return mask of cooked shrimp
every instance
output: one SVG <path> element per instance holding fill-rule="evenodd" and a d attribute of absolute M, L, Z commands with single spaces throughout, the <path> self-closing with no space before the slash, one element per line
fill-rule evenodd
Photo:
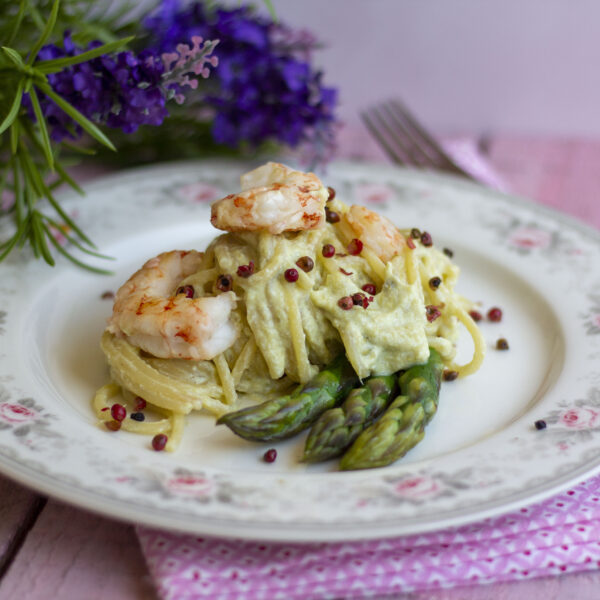
<path fill-rule="evenodd" d="M 325 223 L 325 206 L 328 196 L 327 190 L 316 175 L 293 170 L 282 164 L 271 162 L 241 176 L 241 193 L 229 195 L 213 203 L 211 211 L 211 222 L 216 228 L 232 232 L 247 231 L 267 231 L 273 234 L 277 234 L 287 231 L 294 231 L 314 229 Z"/>
<path fill-rule="evenodd" d="M 237 337 L 237 329 L 230 320 L 230 314 L 235 305 L 235 295 L 232 291 L 213 297 L 189 297 L 185 292 L 177 293 L 177 285 L 187 276 L 198 270 L 203 254 L 193 251 L 169 251 L 148 260 L 117 292 L 112 316 L 109 320 L 108 331 L 126 339 L 132 344 L 157 357 L 208 360 L 218 355 L 232 345 Z"/>
<path fill-rule="evenodd" d="M 359 239 L 374 252 L 382 260 L 386 262 L 394 256 L 402 251 L 404 246 L 404 238 L 396 226 L 387 218 L 359 205 L 352 205 L 344 216 L 350 226 Z"/>

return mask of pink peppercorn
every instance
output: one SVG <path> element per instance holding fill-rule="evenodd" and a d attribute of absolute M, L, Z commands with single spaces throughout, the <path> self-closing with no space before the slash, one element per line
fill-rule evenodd
<path fill-rule="evenodd" d="M 323 246 L 322 251 L 322 255 L 327 258 L 331 257 L 335 255 L 335 247 L 331 244 L 327 244 Z"/>
<path fill-rule="evenodd" d="M 152 442 L 152 446 L 155 451 L 160 451 L 164 450 L 168 440 L 167 436 L 163 434 L 158 434 L 153 437 Z"/>
<path fill-rule="evenodd" d="M 297 270 L 293 268 L 289 268 L 291 269 L 287 269 L 284 273 L 285 280 L 291 283 L 296 282 L 298 279 L 299 275 Z"/>
<path fill-rule="evenodd" d="M 351 240 L 347 247 L 347 250 L 350 255 L 359 255 L 361 252 L 363 248 L 363 242 L 359 239 L 355 238 Z"/>
<path fill-rule="evenodd" d="M 176 294 L 178 295 L 183 294 L 187 298 L 193 298 L 194 296 L 194 290 L 193 286 L 189 285 L 184 285 L 186 286 L 179 287 L 177 290 Z"/>
<path fill-rule="evenodd" d="M 126 410 L 124 406 L 120 404 L 116 403 L 111 406 L 111 415 L 115 421 L 123 421 L 126 416 Z"/>
<path fill-rule="evenodd" d="M 121 422 L 116 420 L 111 420 L 113 421 L 106 421 L 105 424 L 106 428 L 111 431 L 118 431 L 121 427 Z"/>
<path fill-rule="evenodd" d="M 348 296 L 344 297 L 343 297 L 338 300 L 338 306 L 344 310 L 350 310 L 353 308 L 354 304 L 352 297 Z"/>
<path fill-rule="evenodd" d="M 481 321 L 483 317 L 481 313 L 475 310 L 471 310 L 468 314 L 470 315 L 473 320 L 473 321 L 477 322 Z"/>
<path fill-rule="evenodd" d="M 376 287 L 375 285 L 371 283 L 366 283 L 368 284 L 363 285 L 361 289 L 370 295 L 375 295 L 376 293 Z"/>
<path fill-rule="evenodd" d="M 274 463 L 277 457 L 277 453 L 276 449 L 272 448 L 266 451 L 263 456 L 263 460 L 268 463 Z"/>
<path fill-rule="evenodd" d="M 138 396 L 138 397 L 135 398 L 135 407 L 136 411 L 140 411 L 145 409 L 147 404 L 147 402 L 142 398 Z"/>
<path fill-rule="evenodd" d="M 493 307 L 488 311 L 487 316 L 489 320 L 493 322 L 497 322 L 501 321 L 502 317 L 502 311 L 501 309 L 497 307 Z"/>
<path fill-rule="evenodd" d="M 365 295 L 365 294 L 359 292 L 352 295 L 352 298 L 354 305 L 361 306 L 366 309 L 369 305 L 369 301 Z"/>
<path fill-rule="evenodd" d="M 432 237 L 431 234 L 426 231 L 423 231 L 421 235 L 421 242 L 424 246 L 429 247 L 433 245 Z"/>
<path fill-rule="evenodd" d="M 251 276 L 254 272 L 255 270 L 255 266 L 253 261 L 249 261 L 248 265 L 240 265 L 237 270 L 237 275 L 243 278 L 247 278 Z"/>
<path fill-rule="evenodd" d="M 433 305 L 428 305 L 425 307 L 426 311 L 426 317 L 429 323 L 434 321 L 441 316 L 441 312 L 437 306 Z"/>

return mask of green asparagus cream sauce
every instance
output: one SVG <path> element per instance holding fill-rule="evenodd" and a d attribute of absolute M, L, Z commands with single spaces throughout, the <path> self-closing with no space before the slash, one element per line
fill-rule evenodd
<path fill-rule="evenodd" d="M 374 282 L 374 276 L 368 262 L 361 256 L 344 255 L 346 247 L 335 226 L 327 224 L 321 229 L 276 235 L 258 232 L 226 233 L 215 239 L 206 251 L 216 275 L 228 274 L 233 276 L 233 288 L 238 298 L 236 315 L 241 335 L 232 352 L 237 353 L 252 334 L 262 357 L 252 368 L 258 374 L 265 372 L 274 381 L 286 375 L 294 381 L 306 380 L 307 372 L 312 377 L 343 349 L 360 378 L 375 374 L 390 374 L 413 365 L 426 362 L 429 355 L 428 345 L 438 339 L 436 325 L 426 322 L 425 307 L 429 302 L 422 280 L 409 285 L 407 281 L 403 255 L 397 255 L 386 264 L 385 281 L 377 286 L 377 292 L 366 309 L 359 305 L 345 311 L 338 304 L 339 299 L 360 292 L 363 285 Z M 449 279 L 456 279 L 448 259 L 440 252 L 430 248 L 417 248 L 434 272 L 447 273 Z M 293 341 L 294 315 L 301 326 L 301 344 L 306 356 L 304 372 L 300 367 Z M 305 274 L 295 263 L 304 255 L 314 260 L 314 268 Z M 253 261 L 255 273 L 246 278 L 236 275 L 239 265 L 247 265 Z M 322 249 L 324 244 L 334 244 L 337 255 L 328 259 L 322 256 Z M 284 272 L 293 267 L 301 274 L 297 282 L 286 281 Z M 209 284 L 204 284 L 205 293 L 219 293 Z M 192 285 L 202 272 L 185 280 Z M 441 344 L 452 344 L 446 340 L 440 340 Z"/>

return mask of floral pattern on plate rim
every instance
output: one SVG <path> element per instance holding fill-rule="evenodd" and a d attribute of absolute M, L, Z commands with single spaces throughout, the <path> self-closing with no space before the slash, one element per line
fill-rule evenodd
<path fill-rule="evenodd" d="M 21 466 L 30 482 L 37 476 L 54 480 L 68 490 L 82 491 L 95 497 L 94 506 L 110 498 L 118 505 L 135 499 L 142 511 L 147 508 L 146 523 L 161 524 L 152 518 L 156 511 L 164 509 L 163 501 L 184 520 L 191 516 L 209 518 L 213 520 L 236 518 L 243 524 L 239 511 L 249 511 L 248 528 L 273 518 L 264 488 L 243 477 L 235 479 L 222 472 L 165 467 L 140 469 L 138 465 L 92 464 L 97 449 L 89 441 L 84 453 L 96 479 L 91 483 L 79 473 L 64 472 L 51 458 L 64 449 L 67 436 L 60 430 L 61 418 L 44 399 L 28 397 L 25 382 L 12 382 L 10 373 L 1 372 L 0 381 L 6 382 L 0 390 L 0 462 L 12 463 L 9 473 Z M 384 524 L 408 518 L 415 510 L 381 518 L 382 511 L 400 506 L 419 507 L 417 523 L 440 512 L 440 507 L 449 515 L 475 511 L 498 504 L 499 495 L 506 503 L 519 496 L 522 487 L 550 488 L 553 481 L 579 469 L 582 473 L 598 466 L 600 451 L 588 443 L 600 438 L 600 387 L 592 386 L 584 398 L 559 399 L 545 417 L 549 427 L 526 440 L 513 440 L 520 456 L 524 447 L 553 446 L 561 459 L 554 470 L 528 478 L 527 485 L 511 486 L 509 474 L 498 468 L 476 467 L 439 471 L 434 462 L 393 474 L 380 471 L 336 481 L 335 486 L 319 485 L 312 495 L 313 500 L 331 499 L 332 491 L 340 502 L 340 523 L 347 522 L 350 511 L 362 521 Z M 567 270 L 575 277 L 586 275 L 591 258 L 600 247 L 598 234 L 544 209 L 492 192 L 479 192 L 496 200 L 493 206 L 471 218 L 480 228 L 488 230 L 499 245 L 547 268 Z M 154 214 L 147 217 L 156 222 L 175 207 L 207 213 L 209 196 L 235 186 L 242 166 L 220 164 L 172 165 L 145 171 L 144 194 L 138 193 L 139 172 L 118 175 L 90 186 L 91 191 L 120 186 L 121 196 L 129 193 L 129 203 L 113 201 L 113 211 L 90 203 L 75 205 L 82 227 L 106 229 L 115 224 L 117 208 L 122 216 L 134 215 L 141 208 L 152 207 Z M 463 191 L 474 193 L 473 187 L 450 178 L 424 176 L 382 167 L 354 166 L 333 168 L 334 187 L 348 192 L 375 179 L 378 187 L 372 188 L 383 209 L 395 200 L 423 204 L 426 210 L 440 210 L 454 193 L 454 208 L 466 217 L 470 207 L 462 208 L 458 198 Z M 580 286 L 588 305 L 579 315 L 579 324 L 595 356 L 600 345 L 600 301 L 592 284 Z M 277 501 L 292 500 L 292 519 L 283 519 L 289 527 L 314 526 L 320 519 L 302 512 L 297 501 L 298 487 L 292 483 L 283 487 Z M 36 271 L 23 252 L 2 266 L 10 275 L 0 291 L 2 301 L 15 294 L 23 266 Z M 0 313 L 0 334 L 5 334 L 12 313 L 3 309 Z M 581 374 L 581 380 L 598 381 L 598 371 Z M 86 506 L 86 499 L 72 498 Z M 389 198 L 389 189 L 395 192 L 395 199 Z"/>

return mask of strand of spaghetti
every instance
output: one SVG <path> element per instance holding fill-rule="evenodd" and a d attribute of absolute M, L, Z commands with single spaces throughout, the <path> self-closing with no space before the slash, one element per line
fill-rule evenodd
<path fill-rule="evenodd" d="M 223 391 L 223 395 L 226 403 L 231 406 L 235 405 L 237 401 L 237 393 L 235 387 L 235 383 L 227 362 L 223 354 L 218 354 L 213 360 L 216 367 Z"/>
<path fill-rule="evenodd" d="M 473 320 L 464 309 L 453 304 L 447 307 L 458 319 L 465 327 L 471 336 L 473 340 L 474 347 L 473 356 L 470 362 L 464 365 L 458 365 L 455 363 L 450 364 L 448 368 L 458 372 L 461 377 L 470 375 L 479 369 L 485 356 L 486 345 L 482 334 L 479 328 Z"/>
<path fill-rule="evenodd" d="M 417 280 L 417 267 L 415 263 L 415 257 L 414 250 L 410 249 L 407 244 L 404 247 L 404 256 L 405 268 L 407 283 L 412 286 Z"/>
<path fill-rule="evenodd" d="M 343 244 L 346 245 L 355 237 L 356 237 L 349 225 L 343 220 L 339 220 L 334 226 L 335 230 Z"/>
<path fill-rule="evenodd" d="M 215 253 L 214 248 L 211 244 L 206 250 L 202 258 L 201 270 L 207 270 L 211 268 L 215 265 Z"/>
<path fill-rule="evenodd" d="M 93 407 L 97 417 L 103 421 L 107 421 L 113 419 L 109 411 L 103 410 L 111 406 L 111 400 L 119 394 L 121 389 L 117 384 L 111 382 L 111 383 L 106 384 L 99 388 L 94 396 L 93 403 Z"/>
<path fill-rule="evenodd" d="M 434 301 L 431 293 L 431 289 L 429 285 L 429 281 L 431 277 L 430 258 L 428 254 L 426 254 L 422 251 L 418 252 L 417 261 L 418 259 L 418 267 L 417 267 L 420 278 L 421 285 L 425 296 L 429 298 L 429 301 L 426 301 L 426 305 Z"/>
<path fill-rule="evenodd" d="M 183 283 L 189 283 L 193 285 L 196 290 L 204 289 L 204 286 L 208 283 L 213 283 L 216 279 L 219 273 L 217 267 L 213 267 L 208 269 L 201 269 L 192 275 L 186 278 Z"/>
<path fill-rule="evenodd" d="M 216 369 L 212 362 L 204 361 L 191 361 L 179 359 L 144 358 L 144 362 L 147 363 L 159 373 L 172 379 L 197 386 L 201 396 L 207 395 L 214 398 L 218 398 L 222 397 L 222 389 L 215 377 Z M 199 373 L 195 370 L 201 365 L 206 366 L 210 365 L 211 369 L 206 369 L 204 373 Z"/>
<path fill-rule="evenodd" d="M 110 383 L 101 387 L 96 393 L 94 397 L 93 403 L 96 414 L 99 420 L 103 422 L 107 422 L 113 420 L 110 410 L 113 403 L 112 400 L 122 392 L 120 386 L 114 383 Z M 147 421 L 141 422 L 126 418 L 121 423 L 121 429 L 134 433 L 148 435 L 154 435 L 162 433 L 167 433 L 172 427 L 168 418 L 162 419 L 158 421 Z"/>
<path fill-rule="evenodd" d="M 227 412 L 231 411 L 231 406 L 223 402 L 219 398 L 215 398 L 211 396 L 203 396 L 202 398 L 193 402 L 193 410 L 201 410 L 205 409 L 217 417 L 219 417 Z M 219 397 L 223 399 L 223 394 Z"/>
<path fill-rule="evenodd" d="M 299 308 L 291 286 L 284 287 L 292 345 L 297 365 L 298 375 L 300 382 L 303 383 L 309 380 L 311 376 L 310 363 L 309 363 L 305 340 L 305 336 L 302 324 L 302 320 Z"/>
<path fill-rule="evenodd" d="M 385 280 L 386 276 L 386 268 L 384 263 L 370 248 L 365 245 L 362 250 L 361 254 L 366 260 L 375 276 L 379 281 L 374 282 L 380 286 Z"/>
<path fill-rule="evenodd" d="M 256 350 L 256 342 L 254 336 L 251 335 L 245 344 L 242 350 L 236 360 L 231 373 L 235 386 L 239 383 L 242 377 L 243 373 L 247 370 L 251 363 Z"/>
<path fill-rule="evenodd" d="M 297 269 L 297 271 L 299 276 L 297 281 L 297 285 L 298 285 L 307 292 L 313 288 L 313 282 L 310 276 L 301 269 Z"/>
<path fill-rule="evenodd" d="M 366 243 L 365 243 L 361 252 L 361 256 L 367 261 L 376 279 L 379 279 L 374 283 L 381 285 L 385 280 L 386 271 L 384 263 Z M 335 224 L 335 228 L 340 237 L 345 246 L 356 236 L 348 223 L 342 220 Z"/>
<path fill-rule="evenodd" d="M 166 446 L 165 445 L 165 450 L 169 452 L 174 452 L 179 446 L 181 442 L 185 425 L 185 417 L 180 414 L 172 413 L 169 419 L 170 425 L 170 429 Z"/>
<path fill-rule="evenodd" d="M 116 375 L 117 382 L 127 389 L 140 396 L 149 402 L 163 408 L 182 414 L 188 414 L 192 409 L 194 401 L 202 398 L 202 387 L 174 380 L 158 372 L 141 358 L 139 349 L 131 345 L 127 341 L 105 332 L 101 339 L 101 346 L 109 364 Z"/>
<path fill-rule="evenodd" d="M 339 273 L 339 266 L 336 260 L 332 257 L 323 257 L 322 253 L 318 253 L 317 258 L 319 262 L 329 274 L 333 275 L 334 274 Z"/>
<path fill-rule="evenodd" d="M 241 287 L 248 287 L 264 281 L 272 279 L 281 268 L 281 259 L 276 251 L 274 255 L 268 263 L 264 267 L 264 268 L 254 273 L 249 279 L 240 279 L 237 284 Z"/>

